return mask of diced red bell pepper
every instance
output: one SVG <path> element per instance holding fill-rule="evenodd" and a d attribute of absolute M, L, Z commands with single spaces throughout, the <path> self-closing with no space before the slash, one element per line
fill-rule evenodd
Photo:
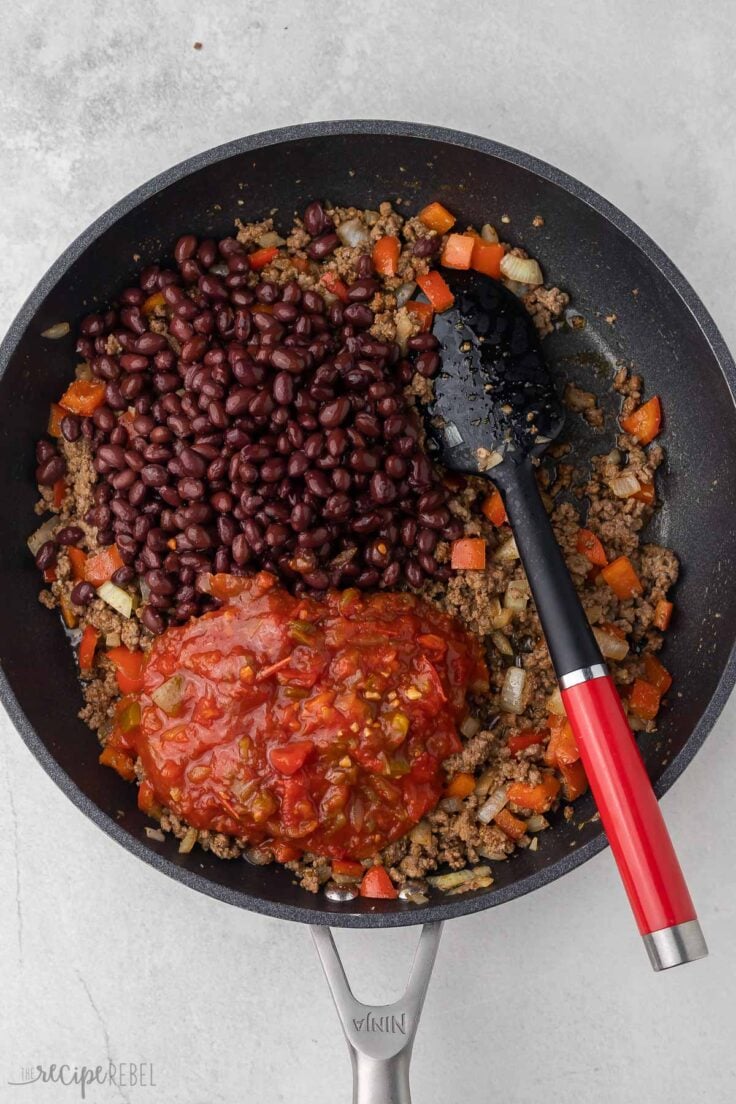
<path fill-rule="evenodd" d="M 62 396 L 59 402 L 65 411 L 74 413 L 81 416 L 90 416 L 103 403 L 105 392 L 105 382 L 98 380 L 89 380 L 79 379 L 72 382 Z"/>
<path fill-rule="evenodd" d="M 670 688 L 673 680 L 671 674 L 653 654 L 647 653 L 644 657 L 644 665 L 646 681 L 655 687 L 660 696 L 664 696 Z"/>
<path fill-rule="evenodd" d="M 521 782 L 512 783 L 507 792 L 508 800 L 521 807 L 537 813 L 543 813 L 547 812 L 557 797 L 560 789 L 560 782 L 551 772 L 544 774 L 542 780 L 536 784 Z"/>
<path fill-rule="evenodd" d="M 643 592 L 643 586 L 639 577 L 629 558 L 624 555 L 617 558 L 601 570 L 601 576 L 618 597 L 623 600 L 639 595 Z"/>
<path fill-rule="evenodd" d="M 104 548 L 100 551 L 87 557 L 85 563 L 85 579 L 97 587 L 110 580 L 115 571 L 124 565 L 117 546 L 113 544 Z"/>
<path fill-rule="evenodd" d="M 603 546 L 599 538 L 591 531 L 582 527 L 577 534 L 576 548 L 578 552 L 583 555 L 593 564 L 599 566 L 606 566 L 609 562 Z"/>
<path fill-rule="evenodd" d="M 640 489 L 632 497 L 636 500 L 640 501 L 648 505 L 651 505 L 655 502 L 656 496 L 654 483 L 640 483 Z"/>
<path fill-rule="evenodd" d="M 429 332 L 432 327 L 434 315 L 434 310 L 431 304 L 413 300 L 406 303 L 406 309 L 421 324 L 421 332 Z"/>
<path fill-rule="evenodd" d="M 141 307 L 141 313 L 147 317 L 151 315 L 156 311 L 166 306 L 166 301 L 162 291 L 157 291 L 148 296 L 144 301 Z"/>
<path fill-rule="evenodd" d="M 455 217 L 439 202 L 433 202 L 428 205 L 419 212 L 418 218 L 427 228 L 433 230 L 439 234 L 443 234 L 450 230 L 456 221 Z"/>
<path fill-rule="evenodd" d="M 66 492 L 66 484 L 63 477 L 54 483 L 53 488 L 53 504 L 56 509 L 60 508 L 63 502 Z"/>
<path fill-rule="evenodd" d="M 588 790 L 588 780 L 582 762 L 578 760 L 573 763 L 559 762 L 558 769 L 563 781 L 563 796 L 566 801 L 572 802 Z"/>
<path fill-rule="evenodd" d="M 643 720 L 653 720 L 659 711 L 661 695 L 654 685 L 642 679 L 636 679 L 630 694 L 629 703 L 633 712 Z"/>
<path fill-rule="evenodd" d="M 451 565 L 453 569 L 464 570 L 483 570 L 486 565 L 486 542 L 481 538 L 462 538 L 453 542 L 451 550 Z"/>
<path fill-rule="evenodd" d="M 73 581 L 80 581 L 85 580 L 85 568 L 87 557 L 83 550 L 73 546 L 66 549 L 70 562 Z"/>
<path fill-rule="evenodd" d="M 661 428 L 661 404 L 658 396 L 654 396 L 626 417 L 620 420 L 621 427 L 629 434 L 636 437 L 641 445 L 649 444 L 659 433 Z"/>
<path fill-rule="evenodd" d="M 67 412 L 60 404 L 51 402 L 47 431 L 50 436 L 57 438 L 61 437 L 61 421 Z"/>
<path fill-rule="evenodd" d="M 145 657 L 142 651 L 133 651 L 122 645 L 107 651 L 106 655 L 116 668 L 116 677 L 120 691 L 124 694 L 139 692 L 143 687 L 143 669 Z"/>
<path fill-rule="evenodd" d="M 278 254 L 278 247 L 268 247 L 259 249 L 247 255 L 251 270 L 260 271 L 272 262 Z"/>
<path fill-rule="evenodd" d="M 441 257 L 441 262 L 443 266 L 461 270 L 470 269 L 474 246 L 474 239 L 471 235 L 461 234 L 450 234 L 447 239 Z"/>
<path fill-rule="evenodd" d="M 367 870 L 362 880 L 360 888 L 360 896 L 379 899 L 394 899 L 398 897 L 398 892 L 385 868 L 380 866 L 373 866 Z"/>
<path fill-rule="evenodd" d="M 474 791 L 476 782 L 472 774 L 464 772 L 457 772 L 448 785 L 445 791 L 445 796 L 452 797 L 465 798 Z"/>
<path fill-rule="evenodd" d="M 132 757 L 122 749 L 109 745 L 104 748 L 99 757 L 100 764 L 110 767 L 116 771 L 122 778 L 129 782 L 134 781 L 136 777 L 134 763 Z"/>
<path fill-rule="evenodd" d="M 522 751 L 537 744 L 543 744 L 547 733 L 543 731 L 527 729 L 519 732 L 513 735 L 508 739 L 507 746 L 511 755 L 517 755 Z"/>
<path fill-rule="evenodd" d="M 320 279 L 327 291 L 336 296 L 341 302 L 345 303 L 349 302 L 348 288 L 333 270 L 326 270 Z"/>
<path fill-rule="evenodd" d="M 659 600 L 656 604 L 652 621 L 653 626 L 661 631 L 666 631 L 669 626 L 672 616 L 674 608 L 674 603 L 664 600 Z"/>
<path fill-rule="evenodd" d="M 509 810 L 504 808 L 499 811 L 493 819 L 496 824 L 506 835 L 515 840 L 519 840 L 526 832 L 526 823 L 512 814 Z"/>
<path fill-rule="evenodd" d="M 137 803 L 140 810 L 150 816 L 158 807 L 154 789 L 152 784 L 148 779 L 141 781 L 138 788 Z"/>
<path fill-rule="evenodd" d="M 438 271 L 433 270 L 428 273 L 417 276 L 417 283 L 428 299 L 433 308 L 437 312 L 441 312 L 450 308 L 454 302 L 454 297 L 447 283 Z"/>
<path fill-rule="evenodd" d="M 570 764 L 579 761 L 580 755 L 571 725 L 567 719 L 560 717 L 560 723 L 553 727 L 548 745 L 545 754 L 545 760 L 548 765 L 559 768 L 561 763 Z"/>
<path fill-rule="evenodd" d="M 393 277 L 397 275 L 401 245 L 399 239 L 392 235 L 385 235 L 377 240 L 372 251 L 372 263 L 377 274 L 386 277 Z"/>
<path fill-rule="evenodd" d="M 495 279 L 501 279 L 501 261 L 505 253 L 504 245 L 488 242 L 477 236 L 474 241 L 471 263 L 471 269 Z"/>
<path fill-rule="evenodd" d="M 80 643 L 78 653 L 78 659 L 80 671 L 85 673 L 90 671 L 93 665 L 95 650 L 100 637 L 99 631 L 91 625 L 88 624 L 84 629 Z"/>
<path fill-rule="evenodd" d="M 503 499 L 498 489 L 494 489 L 484 500 L 481 506 L 481 510 L 484 515 L 494 526 L 499 527 L 507 522 L 507 515 Z"/>

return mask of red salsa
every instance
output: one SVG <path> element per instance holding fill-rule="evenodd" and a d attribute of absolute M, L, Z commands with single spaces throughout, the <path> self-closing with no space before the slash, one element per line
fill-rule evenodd
<path fill-rule="evenodd" d="M 156 637 L 143 673 L 144 690 L 121 700 L 107 752 L 108 761 L 131 768 L 131 759 L 140 756 L 145 773 L 146 803 L 165 805 L 193 826 L 234 835 L 253 844 L 274 843 L 339 859 L 368 857 L 405 833 L 436 805 L 446 781 L 441 762 L 461 748 L 457 727 L 466 714 L 466 692 L 487 687 L 487 673 L 479 644 L 458 623 L 423 600 L 406 593 L 329 592 L 322 600 L 292 596 L 268 573 L 245 578 L 211 576 L 212 593 L 225 599 L 222 607 Z"/>

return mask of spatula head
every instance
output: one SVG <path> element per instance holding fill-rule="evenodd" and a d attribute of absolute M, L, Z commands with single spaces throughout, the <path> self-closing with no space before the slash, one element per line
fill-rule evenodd
<path fill-rule="evenodd" d="M 530 455 L 538 455 L 558 434 L 564 421 L 564 411 L 542 353 L 536 329 L 522 302 L 500 282 L 479 274 L 459 272 L 447 277 L 456 299 L 453 308 L 435 316 L 434 333 L 439 340 L 442 367 L 434 383 L 435 400 L 425 409 L 427 430 L 438 459 L 449 468 L 469 473 L 492 472 L 496 479 L 509 461 L 517 462 Z"/>

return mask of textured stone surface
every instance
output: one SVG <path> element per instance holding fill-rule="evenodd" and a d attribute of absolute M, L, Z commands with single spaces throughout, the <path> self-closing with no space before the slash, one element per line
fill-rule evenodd
<path fill-rule="evenodd" d="M 732 346 L 736 346 L 730 267 L 736 244 L 732 3 L 685 0 L 599 4 L 471 0 L 451 6 L 436 0 L 329 4 L 306 0 L 162 0 L 157 3 L 29 0 L 0 11 L 0 158 L 0 330 L 59 251 L 109 204 L 148 177 L 199 150 L 252 131 L 302 121 L 341 117 L 405 118 L 459 127 L 529 150 L 583 179 L 628 212 L 671 254 L 703 297 Z M 174 1104 L 336 1104 L 349 1098 L 347 1052 L 306 930 L 229 909 L 159 877 L 100 834 L 55 790 L 4 718 L 0 719 L 0 937 L 4 997 L 0 1006 L 0 1100 L 59 1104 L 79 1098 L 76 1088 L 6 1086 L 30 1062 L 153 1061 L 157 1090 L 91 1090 L 93 1104 L 160 1099 Z M 658 977 L 650 973 L 607 853 L 535 896 L 447 926 L 415 1051 L 413 1084 L 416 1102 L 526 1104 L 553 1094 L 603 1104 L 724 1104 L 736 1095 L 733 1061 L 734 914 L 736 910 L 730 810 L 736 779 L 730 736 L 736 715 L 733 701 L 699 757 L 663 803 L 700 907 L 713 955 L 704 963 Z M 341 934 L 360 996 L 388 1000 L 393 980 L 403 976 L 416 934 L 405 932 Z"/>

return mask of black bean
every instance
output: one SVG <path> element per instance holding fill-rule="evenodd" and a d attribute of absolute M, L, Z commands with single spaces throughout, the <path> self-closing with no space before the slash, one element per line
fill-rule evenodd
<path fill-rule="evenodd" d="M 78 582 L 71 591 L 70 597 L 73 604 L 80 607 L 89 604 L 96 596 L 96 590 L 92 584 L 88 582 Z"/>
<path fill-rule="evenodd" d="M 83 530 L 79 526 L 73 525 L 62 527 L 55 533 L 55 539 L 57 543 L 63 546 L 68 546 L 77 545 L 83 540 L 84 534 Z"/>
<path fill-rule="evenodd" d="M 373 298 L 380 286 L 377 280 L 370 278 L 362 278 L 351 285 L 348 289 L 348 299 L 352 302 L 366 302 Z"/>
<path fill-rule="evenodd" d="M 331 231 L 329 231 L 314 238 L 308 247 L 306 251 L 309 257 L 315 260 L 323 260 L 333 252 L 340 244 L 340 240 L 337 234 Z"/>
<path fill-rule="evenodd" d="M 431 378 L 436 375 L 440 365 L 440 358 L 438 352 L 429 351 L 420 353 L 415 365 L 417 372 L 425 378 Z"/>
<path fill-rule="evenodd" d="M 306 232 L 312 237 L 317 237 L 331 224 L 321 203 L 317 201 L 312 201 L 305 210 L 303 217 L 303 222 Z"/>
<path fill-rule="evenodd" d="M 35 563 L 37 568 L 42 571 L 52 568 L 56 565 L 58 552 L 57 546 L 55 540 L 46 540 L 40 547 L 35 557 Z"/>
<path fill-rule="evenodd" d="M 81 433 L 81 425 L 80 420 L 75 414 L 66 414 L 61 420 L 60 427 L 62 435 L 67 442 L 72 442 L 77 441 Z"/>
<path fill-rule="evenodd" d="M 344 318 L 350 325 L 360 329 L 366 329 L 373 324 L 374 318 L 373 311 L 364 305 L 359 303 L 351 303 L 344 311 Z"/>
<path fill-rule="evenodd" d="M 412 252 L 419 257 L 427 258 L 432 256 L 438 251 L 441 244 L 441 235 L 433 235 L 417 238 L 413 246 Z"/>
<path fill-rule="evenodd" d="M 159 464 L 147 464 L 142 469 L 140 474 L 142 482 L 147 486 L 154 487 L 161 487 L 165 485 L 167 481 L 167 471 Z"/>
<path fill-rule="evenodd" d="M 157 635 L 161 634 L 164 630 L 164 622 L 162 616 L 148 604 L 144 609 L 141 615 L 141 619 L 143 624 L 152 634 Z"/>
<path fill-rule="evenodd" d="M 135 570 L 130 566 L 124 566 L 118 569 L 111 575 L 111 580 L 115 585 L 124 586 L 132 582 L 135 577 Z"/>
<path fill-rule="evenodd" d="M 59 479 L 63 478 L 66 472 L 66 464 L 63 458 L 57 454 L 54 454 L 40 464 L 36 470 L 36 480 L 39 485 L 44 486 L 53 486 Z"/>
<path fill-rule="evenodd" d="M 386 474 L 377 470 L 371 477 L 369 487 L 371 497 L 377 504 L 386 505 L 394 501 L 397 495 L 396 483 Z"/>
<path fill-rule="evenodd" d="M 342 424 L 345 420 L 350 412 L 351 407 L 349 398 L 342 396 L 326 404 L 319 413 L 318 420 L 325 428 L 334 428 Z"/>
<path fill-rule="evenodd" d="M 269 354 L 270 363 L 276 369 L 280 371 L 285 371 L 297 375 L 304 371 L 306 364 L 305 358 L 295 348 L 275 347 Z"/>

